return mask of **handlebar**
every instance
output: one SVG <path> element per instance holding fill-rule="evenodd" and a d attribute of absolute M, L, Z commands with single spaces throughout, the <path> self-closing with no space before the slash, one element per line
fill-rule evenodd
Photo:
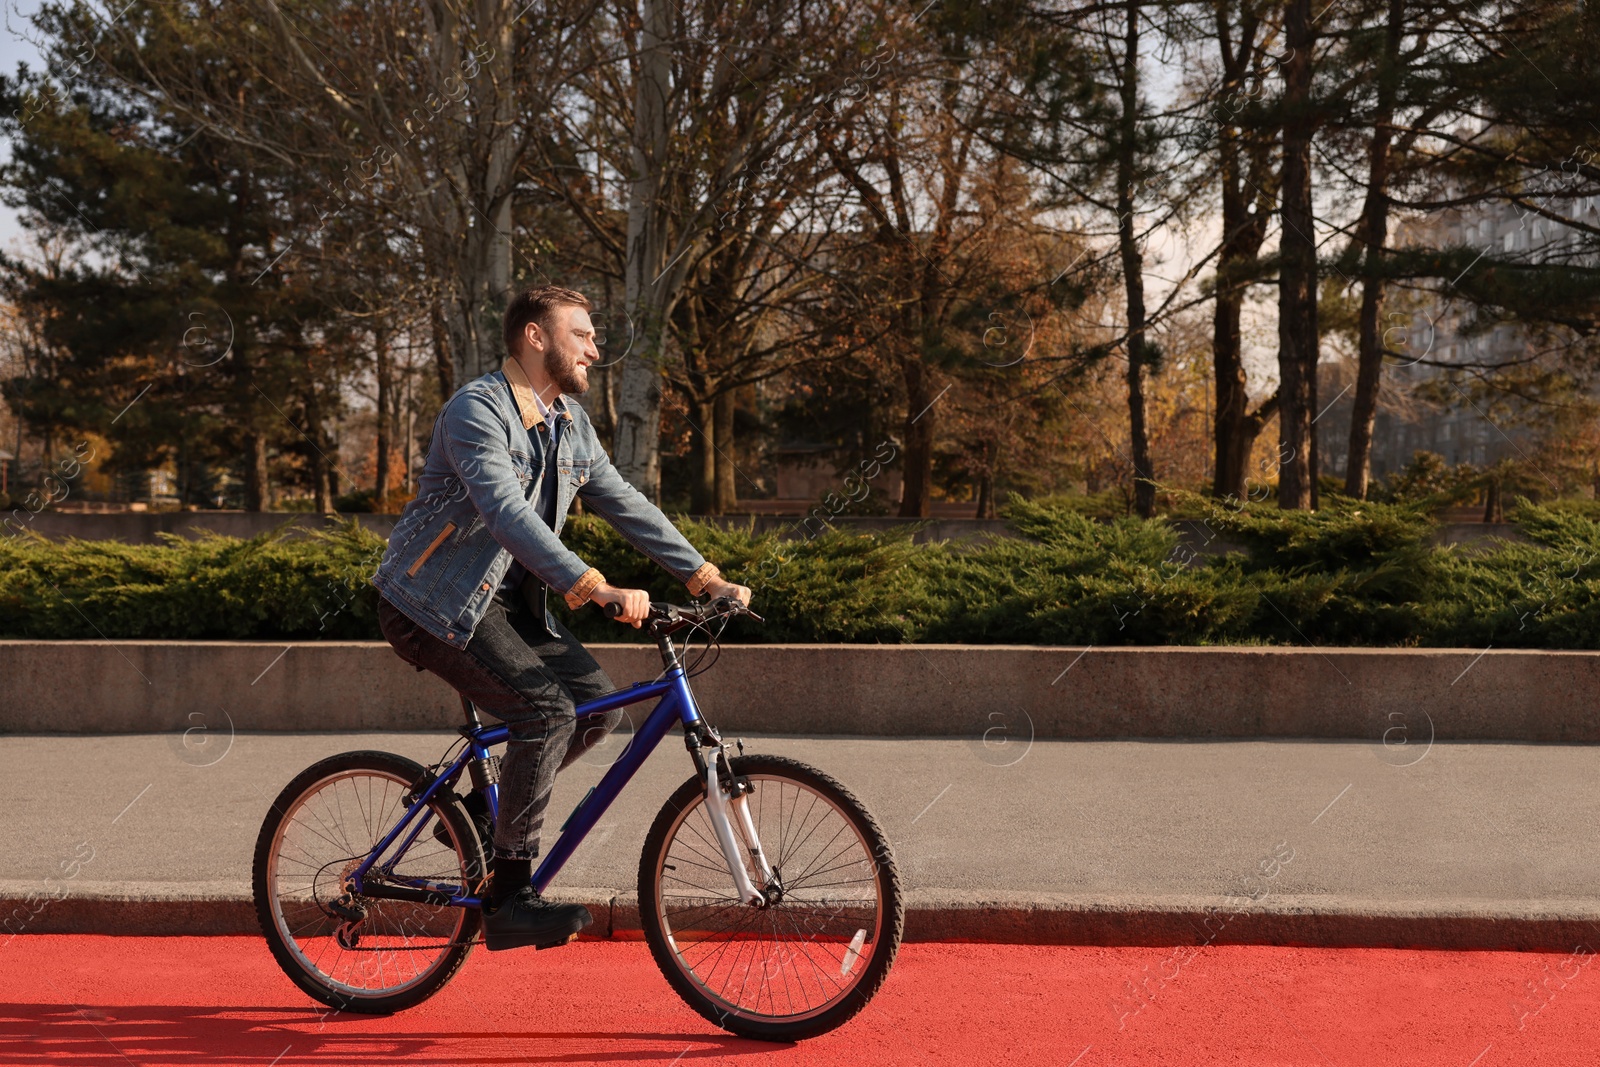
<path fill-rule="evenodd" d="M 703 625 L 723 616 L 746 616 L 759 622 L 764 620 L 747 606 L 732 597 L 720 597 L 703 604 L 680 606 L 662 602 L 651 602 L 649 612 L 642 627 L 653 636 L 666 636 L 689 627 Z M 620 605 L 609 603 L 602 608 L 608 618 L 615 619 L 620 613 Z"/>

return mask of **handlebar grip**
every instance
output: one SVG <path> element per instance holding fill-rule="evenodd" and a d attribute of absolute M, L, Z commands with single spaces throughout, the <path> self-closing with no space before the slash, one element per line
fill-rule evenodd
<path fill-rule="evenodd" d="M 607 618 L 614 619 L 618 617 L 621 613 L 622 608 L 618 603 L 612 602 L 604 605 L 603 609 Z"/>

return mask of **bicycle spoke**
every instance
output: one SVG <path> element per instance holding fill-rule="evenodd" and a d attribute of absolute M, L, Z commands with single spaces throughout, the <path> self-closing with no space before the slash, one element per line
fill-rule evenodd
<path fill-rule="evenodd" d="M 779 776 L 750 775 L 753 795 L 748 798 L 756 838 L 773 866 L 778 893 L 767 907 L 753 906 L 709 887 L 721 882 L 708 874 L 726 870 L 704 800 L 696 799 L 679 814 L 662 856 L 656 904 L 680 967 L 725 1009 L 751 1019 L 807 1017 L 830 1007 L 852 989 L 878 951 L 882 914 L 875 860 L 850 816 L 806 783 Z"/>
<path fill-rule="evenodd" d="M 848 841 L 840 851 L 829 856 L 825 859 L 815 859 L 797 876 L 796 881 L 802 881 L 807 877 L 816 873 L 817 863 L 830 863 L 846 854 L 853 848 L 858 846 L 856 842 Z M 818 856 L 837 841 L 839 836 L 851 828 L 846 824 L 841 827 L 823 848 L 818 851 Z"/>
<path fill-rule="evenodd" d="M 796 849 L 818 831 L 827 820 L 826 812 L 803 838 L 796 841 L 794 847 Z M 836 841 L 839 835 L 851 829 L 848 823 L 843 823 L 830 840 L 821 847 L 820 851 L 827 849 Z M 794 851 L 790 851 L 789 855 L 795 855 Z"/>
<path fill-rule="evenodd" d="M 325 906 L 344 892 L 342 878 L 396 826 L 407 809 L 400 801 L 410 784 L 391 773 L 357 768 L 335 775 L 308 790 L 282 820 L 275 853 L 277 864 L 271 882 L 281 933 L 304 968 L 331 988 L 357 996 L 386 996 L 425 980 L 458 947 L 466 912 L 453 908 L 367 898 L 364 919 L 354 927 L 359 940 L 347 948 L 334 936 L 343 920 L 329 917 Z M 436 800 L 417 816 L 421 824 L 408 850 L 386 861 L 388 873 L 374 869 L 368 877 L 460 885 L 467 882 L 463 853 Z M 441 844 L 432 834 L 441 826 L 449 841 Z"/>

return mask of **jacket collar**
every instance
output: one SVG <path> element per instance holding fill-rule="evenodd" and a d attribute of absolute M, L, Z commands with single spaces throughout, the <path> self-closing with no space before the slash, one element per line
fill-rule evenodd
<path fill-rule="evenodd" d="M 543 423 L 544 418 L 540 411 L 532 385 L 523 369 L 516 360 L 508 358 L 502 364 L 501 371 L 509 383 L 524 429 L 531 429 Z M 553 414 L 557 414 L 571 422 L 572 416 L 566 409 L 565 396 L 558 396 L 550 406 Z"/>

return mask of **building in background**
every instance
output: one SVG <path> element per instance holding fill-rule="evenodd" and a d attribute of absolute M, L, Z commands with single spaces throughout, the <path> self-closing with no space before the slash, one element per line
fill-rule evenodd
<path fill-rule="evenodd" d="M 1474 310 L 1431 293 L 1392 291 L 1385 304 L 1387 346 L 1418 362 L 1395 357 L 1386 362 L 1372 445 L 1371 470 L 1375 482 L 1408 465 L 1418 451 L 1435 452 L 1451 465 L 1470 464 L 1480 468 L 1533 451 L 1532 431 L 1517 421 L 1490 415 L 1463 390 L 1450 384 L 1444 365 L 1505 365 L 1534 356 L 1535 342 L 1526 329 L 1507 323 L 1475 331 Z M 1521 211 L 1509 203 L 1487 203 L 1439 212 L 1403 223 L 1397 230 L 1396 247 L 1440 248 L 1466 246 L 1499 258 L 1541 262 L 1576 257 L 1579 235 L 1573 228 Z M 1319 464 L 1322 472 L 1342 477 L 1346 474 L 1354 366 L 1325 361 L 1319 382 L 1319 396 L 1334 397 L 1317 421 Z M 1558 213 L 1600 226 L 1600 202 L 1590 197 L 1552 204 Z"/>

